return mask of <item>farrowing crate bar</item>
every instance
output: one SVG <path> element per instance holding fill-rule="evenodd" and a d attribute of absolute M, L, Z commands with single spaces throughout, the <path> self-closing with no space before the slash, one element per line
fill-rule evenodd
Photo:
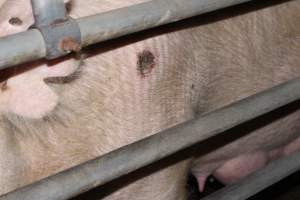
<path fill-rule="evenodd" d="M 73 19 L 67 16 L 67 12 L 63 0 L 31 0 L 32 4 L 32 8 L 35 20 L 35 24 L 30 28 L 35 28 L 39 30 L 44 40 L 46 51 L 46 59 L 50 60 L 56 58 L 61 57 L 73 51 L 77 52 L 81 50 L 81 34 L 79 26 L 77 22 Z"/>
<path fill-rule="evenodd" d="M 226 7 L 250 1 L 252 0 L 167 0 L 155 0 L 124 8 L 118 9 L 108 12 L 92 16 L 81 18 L 76 20 L 80 29 L 81 35 L 81 47 L 85 47 L 92 44 L 111 39 L 150 28 L 169 23 L 205 13 Z M 0 70 L 26 62 L 35 60 L 45 58 L 48 54 L 44 38 L 39 30 L 35 29 L 29 29 L 31 30 L 0 38 Z M 46 5 L 57 6 L 61 0 L 53 0 L 54 4 L 49 0 L 33 0 L 34 10 L 44 12 L 49 9 Z M 44 5 L 47 7 L 37 7 L 40 5 Z M 42 15 L 43 17 L 49 15 Z"/>
<path fill-rule="evenodd" d="M 0 197 L 0 200 L 59 200 L 68 199 L 94 187 L 102 185 L 112 180 L 188 147 L 216 135 L 244 122 L 248 121 L 282 106 L 300 99 L 300 78 L 298 78 L 220 109 L 156 134 L 145 139 L 119 149 L 100 157 L 10 193 Z M 99 42 L 142 30 L 154 27 L 225 7 L 249 1 L 250 0 L 188 0 L 155 0 L 149 2 L 77 20 L 81 36 L 80 43 L 80 48 Z M 32 29 L 22 33 L 0 38 L 0 70 L 25 62 L 46 57 L 50 59 L 62 56 L 70 52 L 64 50 L 54 56 L 48 56 L 51 49 L 47 46 L 49 42 L 38 29 Z M 235 199 L 244 199 L 295 171 L 300 168 L 300 153 L 296 153 L 290 157 L 282 159 L 270 164 L 267 168 L 260 171 L 244 180 L 238 185 L 230 186 L 208 198 L 209 199 L 230 199 L 236 194 Z M 68 20 L 61 0 L 32 0 L 33 9 L 37 28 L 49 27 L 54 20 L 61 19 Z M 63 32 L 66 27 L 62 26 L 54 37 L 69 35 L 73 36 L 78 34 Z M 260 178 L 261 173 L 269 175 Z M 16 45 L 22 40 L 23 46 Z M 249 192 L 250 185 L 254 189 Z M 85 179 L 81 179 L 84 173 Z"/>

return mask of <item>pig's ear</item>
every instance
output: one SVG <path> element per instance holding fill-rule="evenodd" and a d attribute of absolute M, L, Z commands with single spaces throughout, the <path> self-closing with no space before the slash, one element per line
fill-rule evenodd
<path fill-rule="evenodd" d="M 12 113 L 23 117 L 36 119 L 41 118 L 45 116 L 54 110 L 56 106 L 59 102 L 59 96 L 49 86 L 45 81 L 45 79 L 53 77 L 66 77 L 73 74 L 78 68 L 81 62 L 72 58 L 55 64 L 51 66 L 44 64 L 39 65 L 39 66 L 32 69 L 9 78 L 6 82 L 5 86 L 0 89 L 0 113 Z"/>
<path fill-rule="evenodd" d="M 0 112 L 17 114 L 16 115 L 29 118 L 41 118 L 55 108 L 58 101 L 58 96 L 43 82 L 43 78 L 44 74 L 42 70 L 37 68 L 19 74 L 11 77 L 5 81 L 0 90 Z"/>
<path fill-rule="evenodd" d="M 24 74 L 13 78 L 7 81 L 6 89 L 1 93 L 3 93 L 1 98 L 6 101 L 6 108 L 4 108 L 6 112 L 13 113 L 19 116 L 36 119 L 44 117 L 45 115 L 49 113 L 54 109 L 58 102 L 58 95 L 53 91 L 43 82 L 40 79 L 34 78 L 33 74 Z"/>

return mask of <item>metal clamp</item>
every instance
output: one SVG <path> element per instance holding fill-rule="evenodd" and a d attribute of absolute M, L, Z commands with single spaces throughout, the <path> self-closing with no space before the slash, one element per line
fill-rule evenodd
<path fill-rule="evenodd" d="M 37 29 L 39 29 L 43 36 L 45 41 L 47 52 L 46 58 L 49 59 L 54 59 L 67 54 L 71 52 L 72 51 L 77 52 L 81 50 L 81 35 L 79 27 L 77 23 L 74 19 L 70 18 L 66 19 L 68 20 L 62 20 L 56 21 L 51 24 L 47 26 L 37 27 Z"/>
<path fill-rule="evenodd" d="M 54 59 L 62 56 L 67 54 L 71 52 L 77 52 L 81 50 L 81 34 L 80 29 L 78 24 L 75 20 L 70 17 L 66 16 L 66 11 L 63 0 L 32 0 L 32 6 L 35 19 L 35 24 L 36 25 L 32 26 L 40 31 L 44 39 L 47 52 L 46 59 Z"/>

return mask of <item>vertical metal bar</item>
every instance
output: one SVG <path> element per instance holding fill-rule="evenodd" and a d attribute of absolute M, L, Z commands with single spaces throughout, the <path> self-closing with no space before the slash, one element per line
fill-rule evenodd
<path fill-rule="evenodd" d="M 35 25 L 38 26 L 48 25 L 55 21 L 56 20 L 61 19 L 65 19 L 66 17 L 66 9 L 64 5 L 64 1 L 62 0 L 31 0 L 32 4 L 32 8 L 35 20 Z"/>

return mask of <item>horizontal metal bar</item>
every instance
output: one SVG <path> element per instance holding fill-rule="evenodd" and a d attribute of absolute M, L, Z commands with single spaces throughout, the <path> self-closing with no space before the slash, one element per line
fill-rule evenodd
<path fill-rule="evenodd" d="M 286 177 L 300 170 L 300 151 L 298 151 L 289 156 L 273 161 L 264 168 L 245 178 L 236 184 L 231 185 L 224 188 L 203 199 L 204 200 L 244 200 L 263 190 Z"/>
<path fill-rule="evenodd" d="M 252 0 L 178 0 L 154 0 L 148 2 L 100 14 L 93 16 L 83 18 L 78 20 L 82 36 L 83 46 L 87 46 L 99 42 L 118 37 L 143 30 L 155 27 L 187 18 L 205 13 L 226 7 L 250 1 Z"/>
<path fill-rule="evenodd" d="M 131 33 L 147 29 L 187 18 L 215 10 L 234 5 L 250 1 L 252 0 L 170 0 L 153 0 L 153 1 L 114 10 L 109 12 L 103 13 L 93 16 L 82 18 L 77 20 L 82 36 L 81 40 L 84 47 L 85 46 L 99 42 L 118 37 Z M 0 70 L 22 63 L 46 57 L 44 41 L 40 40 L 41 35 L 35 36 L 31 30 L 26 32 L 4 37 L 0 39 Z M 24 41 L 28 38 L 26 47 L 25 49 L 23 42 L 16 44 L 12 42 L 12 38 L 19 41 Z M 34 48 L 37 46 L 41 48 Z"/>
<path fill-rule="evenodd" d="M 0 70 L 4 69 L 10 66 L 13 66 L 30 61 L 37 60 L 46 57 L 46 49 L 43 38 L 39 30 L 33 29 L 28 31 L 0 38 Z M 1 71 L 0 74 L 1 76 Z"/>
<path fill-rule="evenodd" d="M 135 170 L 192 145 L 216 135 L 237 125 L 269 112 L 277 108 L 294 101 L 300 98 L 300 78 L 298 78 L 237 102 L 230 105 L 171 128 L 142 140 L 109 153 L 103 156 L 50 177 L 0 197 L 0 200 L 61 200 L 68 199 L 82 192 L 104 184 L 123 175 L 127 174 Z"/>

